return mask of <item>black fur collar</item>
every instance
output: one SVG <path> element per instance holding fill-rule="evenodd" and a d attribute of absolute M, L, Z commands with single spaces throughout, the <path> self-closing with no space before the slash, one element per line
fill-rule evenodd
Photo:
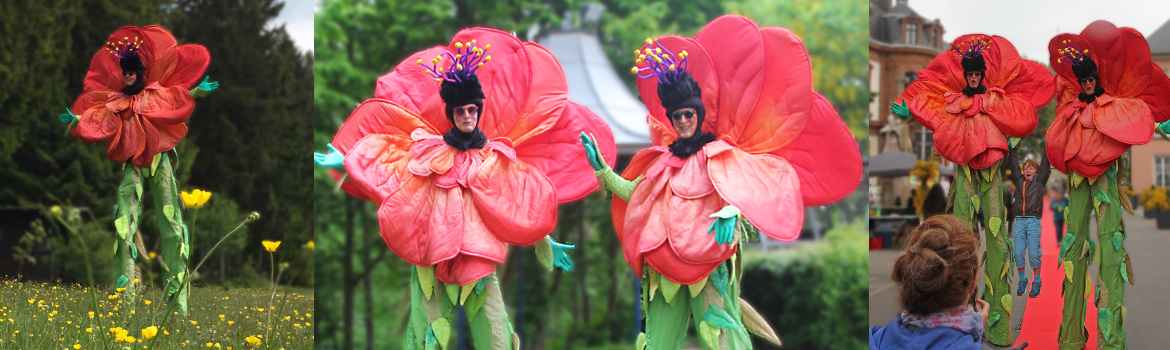
<path fill-rule="evenodd" d="M 444 141 L 449 145 L 462 151 L 474 148 L 483 148 L 487 141 L 486 137 L 478 127 L 473 132 L 469 133 L 463 132 L 457 128 L 453 127 L 447 133 L 443 134 Z"/>
<path fill-rule="evenodd" d="M 706 144 L 715 141 L 716 137 L 713 134 L 700 131 L 698 134 L 693 135 L 689 138 L 679 138 L 669 145 L 670 152 L 676 157 L 684 159 L 698 152 Z"/>

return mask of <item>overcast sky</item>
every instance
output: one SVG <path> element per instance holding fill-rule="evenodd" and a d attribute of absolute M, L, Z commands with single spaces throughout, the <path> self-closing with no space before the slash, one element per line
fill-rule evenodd
<path fill-rule="evenodd" d="M 272 24 L 275 26 L 284 25 L 286 30 L 297 47 L 303 51 L 313 51 L 313 16 L 314 12 L 315 0 L 284 0 L 285 5 L 281 12 Z"/>
<path fill-rule="evenodd" d="M 1165 0 L 1060 1 L 1052 0 L 1000 0 L 970 1 L 914 0 L 909 2 L 910 7 L 927 19 L 940 19 L 945 31 L 944 38 L 948 43 L 961 35 L 975 33 L 1001 36 L 1010 41 L 1025 58 L 1047 63 L 1049 59 L 1047 48 L 1050 39 L 1061 33 L 1079 34 L 1087 25 L 1096 20 L 1106 20 L 1119 27 L 1132 27 L 1147 37 L 1170 19 L 1170 4 Z"/>

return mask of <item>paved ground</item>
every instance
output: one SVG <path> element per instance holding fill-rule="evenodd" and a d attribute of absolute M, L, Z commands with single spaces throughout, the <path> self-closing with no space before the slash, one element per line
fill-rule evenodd
<path fill-rule="evenodd" d="M 1167 348 L 1170 343 L 1170 333 L 1166 325 L 1164 315 L 1170 314 L 1170 230 L 1157 230 L 1153 219 L 1144 219 L 1140 209 L 1133 216 L 1123 213 L 1124 220 L 1128 235 L 1125 245 L 1133 262 L 1135 285 L 1126 285 L 1126 303 L 1128 310 L 1127 328 L 1129 349 L 1148 349 Z M 869 324 L 874 325 L 885 325 L 902 309 L 898 298 L 899 286 L 890 278 L 894 262 L 900 253 L 898 249 L 870 250 L 870 265 Z M 1028 300 L 1027 295 L 1013 299 L 1012 325 L 1013 338 L 1019 335 L 1019 329 Z M 1053 283 L 1045 279 L 1044 293 L 1059 290 L 1059 282 Z M 1094 232 L 1090 239 L 1098 240 L 1095 231 L 1096 223 L 1089 223 Z M 1095 264 L 1088 269 L 1095 279 L 1097 268 Z M 1026 269 L 1030 279 L 1031 269 Z M 1054 234 L 1045 230 L 1044 234 Z M 1043 220 L 1052 220 L 1046 216 Z"/>

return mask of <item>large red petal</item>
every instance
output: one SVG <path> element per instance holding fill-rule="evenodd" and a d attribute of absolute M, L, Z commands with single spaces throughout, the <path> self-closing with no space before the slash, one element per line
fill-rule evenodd
<path fill-rule="evenodd" d="M 628 263 L 638 275 L 642 275 L 643 260 L 640 252 L 636 248 L 640 238 L 640 232 L 632 232 L 627 236 L 625 226 L 628 203 L 614 194 L 612 200 L 611 217 L 619 240 L 623 245 L 623 253 Z M 664 153 L 663 148 L 649 148 L 641 151 L 633 157 L 621 176 L 628 180 L 633 180 L 646 173 L 647 169 L 659 159 Z M 639 184 L 638 188 L 646 185 L 648 184 Z M 634 238 L 626 238 L 630 235 Z"/>
<path fill-rule="evenodd" d="M 166 87 L 179 86 L 188 90 L 197 86 L 200 82 L 210 62 L 210 55 L 208 51 L 204 46 L 196 44 L 185 44 L 177 47 L 178 57 L 176 66 L 172 74 L 161 84 Z"/>
<path fill-rule="evenodd" d="M 582 131 L 595 137 L 600 151 L 607 164 L 616 164 L 617 148 L 608 125 L 586 107 L 569 102 L 564 113 L 553 127 L 522 144 L 514 146 L 518 159 L 537 168 L 552 182 L 556 189 L 558 202 L 563 203 L 579 199 L 598 188 L 593 170 L 585 158 L 585 151 L 580 142 L 580 135 Z"/>
<path fill-rule="evenodd" d="M 112 160 L 119 163 L 125 162 L 131 158 L 141 153 L 145 146 L 145 135 L 138 117 L 130 117 L 132 118 L 122 119 L 122 129 L 109 144 L 107 150 L 107 157 Z M 130 111 L 123 111 L 123 113 L 133 113 Z"/>
<path fill-rule="evenodd" d="M 447 50 L 456 54 L 455 42 L 466 43 L 476 39 L 476 46 L 492 45 L 484 54 L 493 58 L 475 71 L 482 86 L 484 95 L 484 107 L 479 119 L 479 127 L 489 139 L 507 135 L 513 127 L 524 115 L 534 78 L 533 66 L 525 46 L 518 38 L 500 30 L 476 27 L 462 30 L 455 35 Z M 556 74 L 547 74 L 558 76 L 563 85 L 564 78 L 558 69 Z M 449 64 L 449 58 L 445 58 L 439 65 Z M 568 91 L 566 86 L 563 91 Z"/>
<path fill-rule="evenodd" d="M 949 50 L 935 57 L 926 68 L 918 72 L 916 83 L 919 81 L 926 81 L 944 86 L 950 91 L 961 91 L 966 84 L 962 75 L 963 71 L 961 64 L 961 56 Z M 906 100 L 910 100 L 910 96 L 906 96 L 904 91 L 903 96 Z M 899 98 L 894 102 L 900 102 L 903 98 Z M 968 35 L 954 40 L 959 41 Z"/>
<path fill-rule="evenodd" d="M 1093 120 L 1097 130 L 1106 135 L 1120 142 L 1132 145 L 1141 145 L 1149 142 L 1154 134 L 1154 122 L 1148 106 L 1144 101 L 1138 98 L 1115 98 L 1104 106 L 1098 105 L 1093 110 Z M 1094 103 L 1100 103 L 1100 98 Z"/>
<path fill-rule="evenodd" d="M 811 67 L 807 51 L 799 38 L 787 29 L 771 27 L 760 30 L 763 40 L 765 63 L 762 76 L 753 77 L 765 82 L 759 95 L 758 103 L 749 118 L 736 125 L 743 129 L 733 129 L 733 137 L 741 149 L 750 153 L 768 153 L 783 147 L 797 138 L 806 127 L 810 116 L 810 109 L 813 103 Z"/>
<path fill-rule="evenodd" d="M 460 254 L 453 258 L 439 263 L 435 267 L 435 275 L 438 280 L 444 283 L 455 284 L 461 286 L 467 285 L 477 281 L 495 272 L 494 270 L 496 263 L 490 260 L 466 254 Z"/>
<path fill-rule="evenodd" d="M 721 261 L 727 257 L 734 249 L 730 244 L 721 245 L 716 242 L 714 234 L 707 231 L 716 219 L 708 217 L 728 204 L 718 194 L 713 192 L 709 195 L 694 199 L 683 198 L 675 193 L 670 189 L 666 198 L 666 206 L 657 206 L 652 210 L 659 210 L 666 219 L 668 234 L 669 245 L 682 260 L 692 263 L 709 263 Z"/>
<path fill-rule="evenodd" d="M 563 118 L 568 100 L 568 89 L 567 82 L 559 64 L 554 56 L 546 49 L 534 43 L 525 43 L 524 47 L 528 55 L 532 77 L 527 90 L 529 95 L 525 97 L 523 108 L 516 119 L 504 119 L 498 121 L 512 123 L 498 125 L 499 130 L 507 130 L 505 136 L 514 141 L 517 146 L 524 145 L 528 140 L 544 133 L 558 123 L 558 119 Z M 487 123 L 495 122 L 499 118 L 488 118 Z M 483 120 L 480 128 L 484 128 Z"/>
<path fill-rule="evenodd" d="M 408 170 L 407 164 L 411 158 L 409 148 L 413 142 L 408 138 L 400 135 L 386 134 L 372 134 L 365 137 L 355 145 L 345 154 L 344 163 L 347 173 L 364 194 L 368 195 L 377 202 L 381 202 L 401 187 L 406 180 L 413 176 Z"/>
<path fill-rule="evenodd" d="M 159 133 L 152 123 L 140 116 L 136 116 L 132 119 L 137 119 L 142 128 L 143 132 L 145 136 L 144 141 L 144 146 L 140 154 L 133 157 L 132 163 L 136 166 L 142 168 L 149 168 L 153 161 L 154 155 L 158 152 L 159 140 Z"/>
<path fill-rule="evenodd" d="M 1137 97 L 1145 101 L 1148 106 L 1155 122 L 1161 123 L 1170 120 L 1170 78 L 1164 73 L 1162 69 L 1155 64 L 1151 71 L 1151 81 L 1149 86 Z"/>
<path fill-rule="evenodd" d="M 788 160 L 798 176 L 804 206 L 816 206 L 828 204 L 844 198 L 860 184 L 863 167 L 860 152 L 854 139 L 847 126 L 827 100 L 818 93 L 814 93 L 810 117 L 807 126 L 797 138 L 784 147 L 771 153 Z"/>
<path fill-rule="evenodd" d="M 104 106 L 109 100 L 109 95 L 115 91 L 109 90 L 90 90 L 82 93 L 75 101 L 70 109 L 71 113 L 78 115 L 82 114 L 92 107 L 100 105 Z"/>
<path fill-rule="evenodd" d="M 107 46 L 103 45 L 92 58 L 83 86 L 83 90 L 87 91 L 92 90 L 119 90 L 126 86 L 122 74 L 122 70 L 119 64 L 119 59 L 107 51 Z M 133 26 L 127 26 L 119 29 L 112 33 L 107 40 L 108 43 L 115 43 L 125 38 L 132 41 L 137 37 L 141 40 L 147 39 L 140 28 Z"/>
<path fill-rule="evenodd" d="M 769 154 L 754 155 L 733 148 L 715 155 L 710 155 L 708 167 L 712 180 L 720 196 L 725 200 L 739 209 L 751 224 L 770 237 L 778 240 L 789 241 L 795 240 L 799 235 L 804 218 L 800 182 L 797 173 L 785 159 Z"/>
<path fill-rule="evenodd" d="M 121 119 L 103 104 L 101 105 L 96 105 L 84 111 L 77 126 L 71 132 L 74 136 L 83 141 L 89 143 L 95 143 L 108 140 L 115 137 L 122 128 L 122 124 Z"/>
<path fill-rule="evenodd" d="M 1084 49 L 1090 49 L 1089 57 L 1100 67 L 1100 62 L 1096 56 L 1099 52 L 1095 49 L 1091 49 L 1091 44 L 1079 35 L 1065 33 L 1059 34 L 1050 40 L 1048 47 L 1050 55 L 1050 65 L 1055 72 L 1058 80 L 1062 79 L 1067 82 L 1074 82 L 1068 85 L 1076 91 L 1072 98 L 1076 98 L 1076 94 L 1083 92 L 1079 84 L 1075 84 L 1078 80 L 1072 70 L 1072 64 L 1058 52 L 1066 47 L 1066 41 L 1069 47 L 1075 46 Z M 1063 101 L 1060 99 L 1066 93 L 1059 91 L 1058 102 Z"/>
<path fill-rule="evenodd" d="M 1066 149 L 1069 143 L 1071 127 L 1070 123 L 1076 123 L 1076 121 L 1062 115 L 1058 109 L 1057 114 L 1049 128 L 1045 136 L 1045 145 L 1047 157 L 1052 166 L 1063 173 L 1068 173 L 1065 161 L 1075 154 L 1075 149 L 1072 154 L 1066 155 Z"/>
<path fill-rule="evenodd" d="M 382 203 L 378 211 L 381 235 L 388 246 L 395 254 L 412 264 L 420 266 L 430 266 L 455 257 L 460 251 L 464 228 L 465 208 L 461 187 L 445 189 L 435 186 L 430 178 L 415 176 L 411 176 L 395 191 L 390 194 Z"/>
<path fill-rule="evenodd" d="M 712 20 L 693 39 L 705 48 L 718 78 L 719 87 L 718 113 L 707 110 L 704 126 L 718 137 L 728 135 L 738 141 L 755 109 L 765 82 L 774 86 L 772 99 L 783 93 L 786 83 L 793 83 L 793 102 L 798 108 L 797 113 L 804 112 L 807 108 L 799 108 L 800 104 L 807 105 L 807 95 L 811 88 L 811 71 L 805 76 L 799 75 L 800 70 L 811 70 L 805 56 L 801 62 L 799 53 L 793 52 L 793 57 L 771 57 L 778 60 L 772 61 L 774 73 L 782 81 L 768 81 L 764 79 L 765 69 L 765 51 L 771 50 L 775 54 L 782 54 L 779 46 L 767 47 L 756 24 L 741 16 L 727 15 Z M 796 45 L 783 48 L 796 51 L 804 51 L 797 38 L 793 35 Z M 791 82 L 783 78 L 787 70 L 794 71 Z M 772 130 L 767 130 L 765 135 L 756 136 L 755 142 L 767 138 Z M 781 58 L 798 58 L 793 62 L 779 60 Z M 728 45 L 729 40 L 734 40 L 735 45 Z M 781 101 L 774 100 L 771 105 Z"/>
<path fill-rule="evenodd" d="M 172 34 L 164 28 L 156 25 L 151 25 L 143 28 L 142 32 L 145 36 L 146 43 L 140 51 L 140 55 L 147 70 L 146 75 L 146 85 L 157 82 L 160 83 L 167 81 L 175 71 L 179 61 L 179 53 L 177 43 Z"/>
<path fill-rule="evenodd" d="M 1091 46 L 1090 55 L 1096 63 L 1101 79 L 1100 83 L 1106 92 L 1120 98 L 1132 98 L 1141 94 L 1150 83 L 1152 64 L 1149 47 L 1142 35 L 1132 28 L 1118 28 L 1111 23 L 1103 20 L 1099 20 L 1092 23 L 1083 30 L 1080 36 L 1084 38 Z"/>
<path fill-rule="evenodd" d="M 650 264 L 653 269 L 672 281 L 684 285 L 689 285 L 694 284 L 707 277 L 713 272 L 716 267 L 731 256 L 736 251 L 736 247 L 732 247 L 728 249 L 729 253 L 718 261 L 706 263 L 692 263 L 682 259 L 668 246 L 663 246 L 645 253 L 645 261 Z"/>
<path fill-rule="evenodd" d="M 954 115 L 946 118 L 935 131 L 934 138 L 936 150 L 943 158 L 959 164 L 967 164 L 977 155 L 988 149 L 987 140 L 990 134 L 998 133 L 991 121 L 982 114 L 978 114 L 972 117 L 965 117 Z"/>
<path fill-rule="evenodd" d="M 624 210 L 618 211 L 616 203 L 614 221 L 624 221 L 620 226 L 616 225 L 622 238 L 623 252 L 628 262 L 640 273 L 642 264 L 642 254 L 659 247 L 667 240 L 670 215 L 669 200 L 672 195 L 668 183 L 672 170 L 668 169 L 654 178 L 644 178 L 634 189 Z M 654 158 L 653 163 L 659 163 L 664 161 L 667 155 L 661 154 L 657 157 L 653 157 L 653 153 L 644 151 L 638 155 L 645 153 L 647 158 Z M 615 198 L 615 203 L 621 200 Z"/>
<path fill-rule="evenodd" d="M 666 36 L 658 38 L 658 42 L 672 52 L 676 54 L 687 50 L 687 71 L 700 87 L 702 94 L 702 99 L 705 109 L 705 118 L 701 131 L 716 133 L 721 106 L 719 104 L 720 88 L 720 80 L 716 73 L 713 62 L 704 48 L 693 39 L 674 36 Z M 647 79 L 638 79 L 637 85 L 641 99 L 649 111 L 649 115 L 651 127 L 651 140 L 654 145 L 669 145 L 677 136 L 665 114 L 666 112 L 657 93 L 658 82 L 656 78 Z M 657 44 L 653 47 L 643 46 L 640 50 L 657 48 Z M 636 67 L 647 67 L 645 63 Z"/>
<path fill-rule="evenodd" d="M 929 130 L 935 131 L 943 121 L 951 115 L 945 111 L 946 102 L 944 97 L 946 93 L 954 93 L 957 92 L 940 83 L 919 79 L 910 84 L 894 102 L 906 104 L 914 119 Z"/>
<path fill-rule="evenodd" d="M 1129 149 L 1130 145 L 1118 141 L 1102 133 L 1098 129 L 1084 128 L 1078 125 L 1076 127 L 1080 129 L 1080 148 L 1074 159 L 1085 165 L 1095 166 L 1102 165 L 1107 167 Z M 1090 177 L 1098 175 L 1100 173 L 1089 173 L 1078 171 L 1083 175 Z M 1072 165 L 1072 159 L 1068 162 Z"/>
<path fill-rule="evenodd" d="M 995 48 L 1001 56 L 1001 68 L 998 80 L 992 85 L 1002 88 L 1008 96 L 1024 99 L 1029 102 L 1033 108 L 1040 108 L 1050 102 L 1055 92 L 1054 76 L 1046 68 L 1038 63 L 1020 58 L 1015 48 L 1004 38 L 996 36 L 991 39 L 996 44 Z"/>
<path fill-rule="evenodd" d="M 188 130 L 184 123 L 169 125 L 155 125 L 159 134 L 158 152 L 165 152 L 174 148 L 185 136 Z"/>
<path fill-rule="evenodd" d="M 135 112 L 141 115 L 154 124 L 167 125 L 172 125 L 185 122 L 193 112 L 195 104 L 193 99 L 187 89 L 180 86 L 171 86 L 158 89 L 146 89 L 141 92 L 138 99 L 134 105 Z"/>
<path fill-rule="evenodd" d="M 549 234 L 555 228 L 557 196 L 553 184 L 536 168 L 519 161 L 513 162 L 497 152 L 488 152 L 478 172 L 472 179 L 469 185 L 474 203 L 485 226 L 501 240 L 508 243 L 518 245 L 531 245 Z"/>
<path fill-rule="evenodd" d="M 350 116 L 337 132 L 332 143 L 335 148 L 345 154 L 360 140 L 368 134 L 390 134 L 408 137 L 415 129 L 422 128 L 427 132 L 434 135 L 442 134 L 438 130 L 427 124 L 414 112 L 388 100 L 374 98 L 364 102 L 353 111 Z"/>
<path fill-rule="evenodd" d="M 408 110 L 413 111 L 417 114 L 428 124 L 437 129 L 449 130 L 452 126 L 446 117 L 443 103 L 439 95 L 439 83 L 434 81 L 432 76 L 424 72 L 428 69 L 419 64 L 418 59 L 429 65 L 431 61 L 447 49 L 446 47 L 438 46 L 412 54 L 402 62 L 392 71 L 384 75 L 377 80 L 374 97 L 391 101 Z"/>
<path fill-rule="evenodd" d="M 983 111 L 990 119 L 999 131 L 1013 137 L 1025 137 L 1031 134 L 1038 123 L 1036 108 L 1023 94 L 1007 95 L 989 91 L 986 95 L 988 101 Z"/>

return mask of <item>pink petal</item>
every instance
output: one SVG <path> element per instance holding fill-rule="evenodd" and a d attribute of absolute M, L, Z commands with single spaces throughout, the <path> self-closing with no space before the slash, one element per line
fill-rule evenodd
<path fill-rule="evenodd" d="M 585 157 L 585 150 L 580 141 L 580 131 L 592 135 L 596 138 L 601 154 L 608 164 L 615 165 L 617 160 L 616 145 L 608 125 L 584 106 L 569 102 L 564 110 L 564 113 L 553 127 L 515 147 L 517 158 L 537 168 L 546 175 L 556 188 L 558 202 L 563 203 L 580 199 L 598 188 L 596 178 L 591 167 Z"/>
<path fill-rule="evenodd" d="M 430 266 L 454 257 L 459 253 L 464 231 L 465 205 L 461 188 L 445 189 L 434 186 L 428 178 L 412 176 L 383 200 L 378 212 L 381 235 L 388 246 L 395 254 L 412 264 L 420 266 Z"/>
<path fill-rule="evenodd" d="M 399 135 L 373 134 L 367 136 L 357 143 L 344 157 L 344 163 L 346 170 L 350 177 L 363 193 L 370 195 L 377 202 L 381 202 L 401 187 L 411 176 L 406 167 L 411 157 L 408 151 L 411 141 Z"/>
<path fill-rule="evenodd" d="M 470 189 L 475 206 L 486 227 L 502 241 L 517 245 L 530 245 L 551 233 L 555 225 L 557 199 L 555 189 L 550 181 L 536 168 L 522 162 L 513 162 L 502 156 L 497 152 L 491 152 L 486 155 L 478 174 L 471 180 Z"/>
<path fill-rule="evenodd" d="M 711 157 L 708 165 L 712 180 L 720 196 L 725 200 L 739 209 L 752 224 L 770 237 L 784 241 L 795 240 L 799 235 L 803 220 L 803 205 L 799 178 L 794 168 L 784 159 L 770 154 L 754 155 L 735 149 Z"/>
<path fill-rule="evenodd" d="M 786 159 L 798 175 L 803 204 L 807 206 L 820 206 L 837 201 L 851 193 L 861 183 L 862 167 L 861 157 L 857 144 L 845 123 L 825 98 L 818 93 L 814 93 L 811 114 L 806 126 L 798 137 L 786 146 L 771 153 Z"/>
<path fill-rule="evenodd" d="M 370 134 L 390 134 L 408 136 L 417 129 L 421 128 L 427 133 L 437 135 L 441 133 L 423 121 L 419 115 L 390 101 L 376 98 L 365 101 L 352 112 L 350 116 L 337 132 L 332 143 L 334 147 L 344 154 L 349 152 L 350 148 L 364 137 Z"/>

